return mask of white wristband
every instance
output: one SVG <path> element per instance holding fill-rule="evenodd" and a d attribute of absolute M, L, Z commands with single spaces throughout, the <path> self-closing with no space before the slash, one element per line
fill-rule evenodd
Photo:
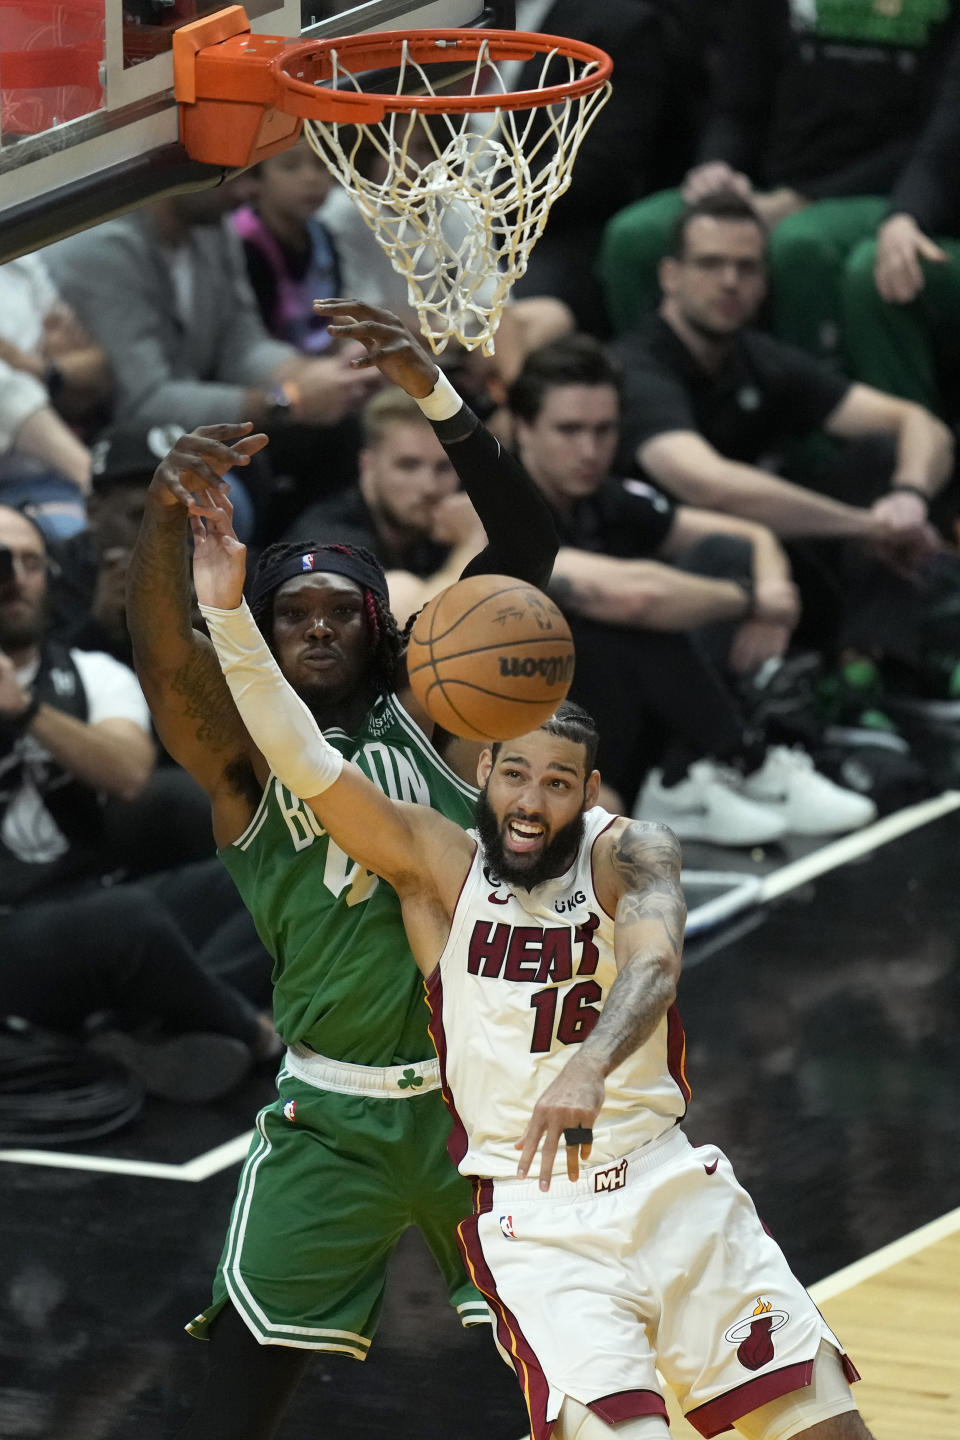
<path fill-rule="evenodd" d="M 462 407 L 464 402 L 444 372 L 440 369 L 434 388 L 427 397 L 417 398 L 417 403 L 423 414 L 432 421 L 439 421 L 449 419 L 456 415 Z"/>
<path fill-rule="evenodd" d="M 245 600 L 235 610 L 199 605 L 232 695 L 248 733 L 278 779 L 299 798 L 309 798 L 323 793 L 340 777 L 345 757 L 326 741 L 311 712 L 287 682 L 255 622 Z"/>

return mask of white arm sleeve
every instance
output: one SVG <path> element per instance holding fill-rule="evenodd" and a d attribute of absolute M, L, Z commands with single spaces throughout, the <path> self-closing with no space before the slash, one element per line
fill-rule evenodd
<path fill-rule="evenodd" d="M 307 706 L 286 681 L 255 622 L 245 600 L 236 610 L 200 605 L 227 683 L 248 733 L 278 779 L 300 799 L 320 795 L 339 778 L 345 758 L 327 742 Z"/>

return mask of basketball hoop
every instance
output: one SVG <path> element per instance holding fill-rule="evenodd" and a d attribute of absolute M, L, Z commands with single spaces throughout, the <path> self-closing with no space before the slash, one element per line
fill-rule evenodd
<path fill-rule="evenodd" d="M 408 288 L 408 299 L 435 354 L 454 338 L 467 349 L 493 353 L 493 338 L 513 283 L 525 272 L 532 247 L 544 230 L 552 203 L 569 188 L 574 161 L 591 123 L 610 95 L 611 59 L 599 48 L 569 38 L 510 31 L 459 29 L 382 32 L 321 41 L 294 41 L 251 35 L 241 8 L 215 16 L 219 31 L 202 20 L 175 31 L 175 85 L 184 144 L 195 160 L 245 166 L 294 142 L 302 117 L 309 142 L 345 188 Z M 536 87 L 520 92 L 507 90 L 502 66 L 542 56 Z M 451 61 L 457 70 L 456 93 L 437 92 L 449 83 Z M 370 88 L 382 79 L 387 72 L 391 88 Z"/>
<path fill-rule="evenodd" d="M 454 338 L 465 348 L 493 353 L 495 332 L 513 284 L 525 272 L 533 245 L 543 232 L 552 203 L 569 187 L 575 157 L 593 119 L 609 96 L 610 58 L 592 46 L 556 37 L 523 33 L 464 31 L 383 34 L 373 57 L 366 35 L 329 43 L 331 86 L 324 98 L 331 114 L 306 119 L 305 130 L 310 143 L 347 190 L 397 272 L 407 281 L 408 299 L 435 354 Z M 385 112 L 379 119 L 354 120 L 350 104 L 368 104 L 374 97 L 360 89 L 359 73 L 385 64 L 384 50 L 392 48 L 397 78 L 396 93 L 382 98 Z M 528 58 L 543 56 L 535 90 L 507 92 L 499 68 L 505 61 Z M 456 95 L 436 93 L 428 68 L 453 58 L 471 63 L 465 87 Z M 547 83 L 559 67 L 564 79 Z"/>

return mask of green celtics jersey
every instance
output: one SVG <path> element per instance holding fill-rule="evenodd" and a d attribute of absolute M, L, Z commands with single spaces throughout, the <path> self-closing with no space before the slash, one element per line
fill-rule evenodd
<path fill-rule="evenodd" d="M 274 961 L 274 1021 L 287 1044 L 301 1040 L 319 1053 L 349 1063 L 382 1067 L 432 1056 L 422 981 L 407 944 L 397 895 L 386 883 L 358 866 L 330 839 L 311 810 L 271 774 L 251 823 L 236 842 L 220 853 Z M 356 736 L 331 728 L 324 736 L 391 798 L 431 806 L 465 828 L 473 824 L 476 792 L 445 764 L 393 694 L 378 698 Z"/>

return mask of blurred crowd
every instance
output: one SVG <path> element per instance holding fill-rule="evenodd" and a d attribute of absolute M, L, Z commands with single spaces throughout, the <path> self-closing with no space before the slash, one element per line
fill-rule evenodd
<path fill-rule="evenodd" d="M 744 848 L 853 830 L 933 788 L 915 740 L 926 724 L 960 724 L 960 570 L 956 549 L 955 427 L 960 414 L 960 5 L 864 0 L 518 0 L 516 27 L 589 40 L 614 56 L 614 96 L 600 113 L 505 314 L 491 358 L 449 347 L 438 360 L 470 405 L 520 459 L 550 504 L 562 539 L 552 588 L 574 631 L 578 664 L 572 694 L 598 717 L 608 805 L 671 825 L 681 840 Z M 125 575 L 152 470 L 179 434 L 205 424 L 250 420 L 271 442 L 231 484 L 237 532 L 254 552 L 281 538 L 364 544 L 383 563 L 401 626 L 485 544 L 483 529 L 422 411 L 330 336 L 313 300 L 347 295 L 390 307 L 415 329 L 405 291 L 352 204 L 305 140 L 220 188 L 159 200 L 0 267 L 0 944 L 0 1011 L 61 1032 L 81 1029 L 100 1050 L 141 1068 L 155 1094 L 211 1100 L 279 1051 L 268 1017 L 271 962 L 215 853 L 206 799 L 159 748 L 133 672 L 125 619 Z"/>

